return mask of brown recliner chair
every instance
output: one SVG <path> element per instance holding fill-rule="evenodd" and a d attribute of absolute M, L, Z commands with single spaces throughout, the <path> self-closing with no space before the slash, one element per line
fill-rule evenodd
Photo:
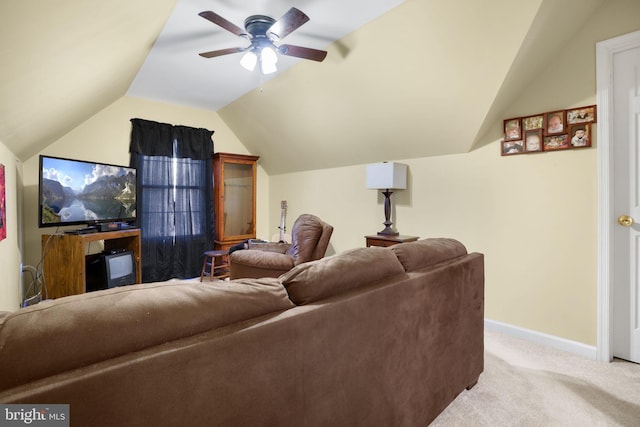
<path fill-rule="evenodd" d="M 264 243 L 250 244 L 249 249 L 234 251 L 230 257 L 230 279 L 243 278 L 277 277 L 299 264 L 319 259 L 325 255 L 333 229 L 333 227 L 312 214 L 303 214 L 294 222 L 291 234 L 292 244 L 274 243 Z"/>

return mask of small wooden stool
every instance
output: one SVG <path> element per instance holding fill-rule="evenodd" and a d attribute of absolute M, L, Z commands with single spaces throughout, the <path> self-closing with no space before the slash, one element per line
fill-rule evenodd
<path fill-rule="evenodd" d="M 213 278 L 222 279 L 229 277 L 228 250 L 213 250 L 204 252 L 204 261 L 202 269 L 200 281 L 202 282 L 205 276 L 209 276 L 209 280 L 215 279 Z M 216 258 L 220 258 L 219 262 L 216 262 Z M 208 272 L 207 267 L 209 267 Z"/>

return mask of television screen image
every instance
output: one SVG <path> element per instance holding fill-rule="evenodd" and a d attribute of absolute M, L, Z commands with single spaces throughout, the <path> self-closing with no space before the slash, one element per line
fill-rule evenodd
<path fill-rule="evenodd" d="M 132 252 L 126 252 L 120 256 L 113 256 L 107 259 L 106 267 L 107 269 L 109 279 L 114 282 L 117 282 L 124 277 L 135 273 Z"/>
<path fill-rule="evenodd" d="M 85 224 L 94 224 L 102 222 L 133 221 L 136 217 L 136 169 L 127 167 L 103 163 L 44 156 L 40 156 L 39 202 L 39 227 Z"/>

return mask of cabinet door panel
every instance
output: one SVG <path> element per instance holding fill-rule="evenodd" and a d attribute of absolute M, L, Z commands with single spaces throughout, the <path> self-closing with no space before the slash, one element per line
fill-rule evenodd
<path fill-rule="evenodd" d="M 214 182 L 214 203 L 216 230 L 215 240 L 217 246 L 228 246 L 232 242 L 236 242 L 256 237 L 256 171 L 258 156 L 253 156 L 223 153 L 214 153 L 213 158 Z"/>
<path fill-rule="evenodd" d="M 253 183 L 253 169 L 252 165 L 247 164 L 227 163 L 224 166 L 225 174 L 224 179 L 224 228 L 223 232 L 225 236 L 234 236 L 250 234 L 255 234 L 255 217 L 253 207 L 254 202 L 253 199 L 254 190 Z"/>

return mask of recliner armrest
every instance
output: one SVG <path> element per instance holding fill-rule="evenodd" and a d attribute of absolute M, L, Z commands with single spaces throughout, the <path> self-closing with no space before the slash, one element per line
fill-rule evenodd
<path fill-rule="evenodd" d="M 230 277 L 232 280 L 238 278 L 250 278 L 277 277 L 293 268 L 294 264 L 294 259 L 290 256 L 285 254 L 263 250 L 248 249 L 233 252 L 230 257 Z"/>
<path fill-rule="evenodd" d="M 278 253 L 283 254 L 288 250 L 291 244 L 287 243 L 271 242 L 259 243 L 255 243 L 249 242 L 249 250 L 256 250 L 274 252 Z"/>

